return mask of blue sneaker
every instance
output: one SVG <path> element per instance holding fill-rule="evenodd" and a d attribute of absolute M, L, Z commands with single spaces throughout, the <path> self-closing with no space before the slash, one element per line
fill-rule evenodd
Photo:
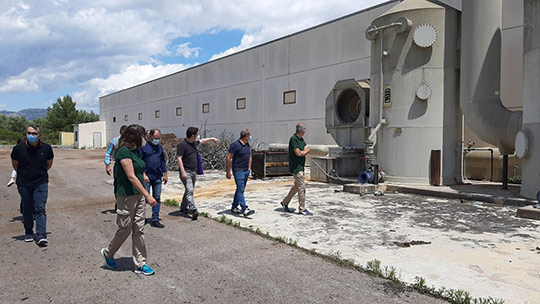
<path fill-rule="evenodd" d="M 147 265 L 143 265 L 135 270 L 134 272 L 138 274 L 142 274 L 146 276 L 149 276 L 154 274 L 155 272 L 152 268 Z"/>
<path fill-rule="evenodd" d="M 283 208 L 285 212 L 291 212 L 288 206 L 286 205 L 282 202 L 280 203 Z"/>
<path fill-rule="evenodd" d="M 24 241 L 27 242 L 33 242 L 34 240 L 34 238 L 32 234 L 29 234 L 25 236 Z"/>
<path fill-rule="evenodd" d="M 114 258 L 107 258 L 105 255 L 105 248 L 102 248 L 101 250 L 101 254 L 103 257 L 104 258 L 106 267 L 110 269 L 116 269 L 117 267 L 117 266 L 116 262 Z"/>
<path fill-rule="evenodd" d="M 300 214 L 305 215 L 307 215 L 312 216 L 313 214 L 306 209 L 302 211 L 301 210 Z"/>

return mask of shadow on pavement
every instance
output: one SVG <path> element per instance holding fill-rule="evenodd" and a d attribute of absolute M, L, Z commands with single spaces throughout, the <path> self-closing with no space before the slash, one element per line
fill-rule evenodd
<path fill-rule="evenodd" d="M 115 258 L 118 267 L 115 269 L 110 269 L 108 268 L 104 265 L 101 266 L 101 268 L 109 271 L 120 272 L 133 271 L 135 268 L 133 264 L 133 260 L 132 257 L 121 257 L 119 258 Z"/>

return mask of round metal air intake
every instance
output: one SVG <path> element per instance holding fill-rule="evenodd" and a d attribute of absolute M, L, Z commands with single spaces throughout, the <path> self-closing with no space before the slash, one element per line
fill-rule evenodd
<path fill-rule="evenodd" d="M 357 120 L 360 115 L 361 109 L 361 100 L 357 92 L 353 89 L 347 89 L 340 93 L 336 103 L 337 112 L 337 116 L 340 121 L 345 124 L 352 124 Z"/>

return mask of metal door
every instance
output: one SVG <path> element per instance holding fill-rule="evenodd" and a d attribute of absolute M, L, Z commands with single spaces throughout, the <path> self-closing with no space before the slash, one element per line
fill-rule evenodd
<path fill-rule="evenodd" d="M 94 149 L 98 149 L 102 147 L 101 136 L 101 132 L 93 132 L 93 147 Z"/>

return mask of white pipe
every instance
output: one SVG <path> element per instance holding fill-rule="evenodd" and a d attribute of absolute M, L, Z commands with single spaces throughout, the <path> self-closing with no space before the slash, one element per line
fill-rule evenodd
<path fill-rule="evenodd" d="M 515 137 L 522 124 L 522 111 L 511 111 L 504 107 L 500 99 L 501 47 L 502 0 L 475 0 L 473 1 L 463 1 L 462 26 L 461 69 L 461 90 L 460 103 L 467 125 L 483 140 L 498 147 L 502 154 L 513 154 Z"/>

